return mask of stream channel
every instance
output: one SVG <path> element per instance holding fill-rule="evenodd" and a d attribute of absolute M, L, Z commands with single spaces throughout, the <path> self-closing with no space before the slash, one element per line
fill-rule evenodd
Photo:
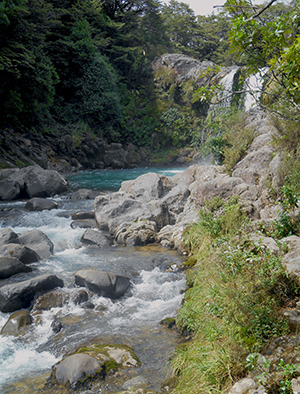
<path fill-rule="evenodd" d="M 175 316 L 182 302 L 186 276 L 175 267 L 181 264 L 183 258 L 179 254 L 156 245 L 151 245 L 144 247 L 127 247 L 113 246 L 99 249 L 80 246 L 80 239 L 85 230 L 81 228 L 70 228 L 73 213 L 84 210 L 93 210 L 93 200 L 85 200 L 73 201 L 66 196 L 55 198 L 59 205 L 59 209 L 39 212 L 28 212 L 24 210 L 25 201 L 5 202 L 0 203 L 0 229 L 8 227 L 20 234 L 35 228 L 44 232 L 54 244 L 54 257 L 30 265 L 35 268 L 32 272 L 15 275 L 8 279 L 0 281 L 0 285 L 21 281 L 46 273 L 54 273 L 64 281 L 64 292 L 70 293 L 70 301 L 79 288 L 74 286 L 74 275 L 78 270 L 93 268 L 131 277 L 130 291 L 123 297 L 116 301 L 93 295 L 90 301 L 96 306 L 102 305 L 104 310 L 84 309 L 71 301 L 62 307 L 44 311 L 39 324 L 33 323 L 25 335 L 17 337 L 7 336 L 0 336 L 0 392 L 4 394 L 41 392 L 36 389 L 50 374 L 52 365 L 61 359 L 66 352 L 70 353 L 80 346 L 89 345 L 95 342 L 103 344 L 123 344 L 131 346 L 141 361 L 141 366 L 128 372 L 128 379 L 142 375 L 149 383 L 146 387 L 159 391 L 161 383 L 169 373 L 168 362 L 179 340 L 178 333 L 159 324 L 162 319 Z M 150 171 L 172 176 L 186 168 L 138 168 L 140 169 L 110 171 L 106 170 L 90 171 L 70 175 L 68 178 L 71 192 L 83 188 L 97 189 L 108 193 L 118 190 L 122 181 L 135 178 L 140 175 Z M 63 330 L 56 334 L 52 331 L 51 324 L 56 315 L 63 322 Z M 114 392 L 123 389 L 115 382 L 96 392 Z M 0 331 L 11 314 L 0 313 Z M 90 393 L 95 391 L 81 391 Z M 167 270 L 170 266 L 175 268 Z"/>

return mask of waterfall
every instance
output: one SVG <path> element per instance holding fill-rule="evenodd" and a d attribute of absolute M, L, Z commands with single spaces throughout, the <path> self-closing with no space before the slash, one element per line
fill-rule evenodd
<path fill-rule="evenodd" d="M 221 92 L 219 92 L 216 98 L 216 100 L 219 104 L 218 103 L 217 108 L 229 108 L 232 102 L 232 95 L 231 95 L 234 89 L 234 80 L 236 73 L 239 68 L 238 66 L 235 66 L 221 79 L 220 84 L 222 88 Z"/>
<path fill-rule="evenodd" d="M 247 112 L 252 108 L 256 107 L 259 102 L 263 90 L 264 80 L 264 79 L 269 69 L 268 67 L 264 67 L 255 74 L 250 76 L 245 80 L 244 85 L 244 90 L 246 90 L 247 91 L 245 95 L 244 102 L 244 106 L 245 112 Z"/>

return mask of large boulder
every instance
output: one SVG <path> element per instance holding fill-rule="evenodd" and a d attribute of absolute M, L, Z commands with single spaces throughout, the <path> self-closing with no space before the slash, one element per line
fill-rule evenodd
<path fill-rule="evenodd" d="M 123 192 L 118 192 L 107 195 L 100 196 L 96 197 L 94 205 L 95 209 L 95 217 L 100 229 L 114 233 L 117 227 L 124 222 L 133 222 L 143 214 L 145 207 L 144 203 L 135 199 L 133 195 Z"/>
<path fill-rule="evenodd" d="M 29 326 L 32 322 L 33 320 L 31 316 L 27 311 L 24 310 L 13 313 L 5 324 L 1 330 L 1 335 L 12 335 L 16 336 L 24 332 L 25 328 Z"/>
<path fill-rule="evenodd" d="M 93 292 L 101 296 L 108 297 L 114 299 L 121 298 L 119 297 L 123 296 L 130 285 L 130 279 L 127 277 L 121 276 L 106 272 L 94 270 L 79 270 L 75 275 L 75 285 L 86 287 Z"/>
<path fill-rule="evenodd" d="M 58 204 L 53 200 L 46 199 L 37 197 L 30 199 L 25 205 L 25 209 L 29 211 L 39 211 L 56 209 L 58 208 Z"/>
<path fill-rule="evenodd" d="M 5 279 L 10 277 L 16 274 L 24 272 L 31 272 L 32 270 L 33 269 L 23 263 L 19 260 L 13 257 L 0 257 L 0 279 Z"/>
<path fill-rule="evenodd" d="M 68 191 L 68 186 L 67 182 L 57 171 L 51 170 L 45 170 L 36 164 L 35 166 L 30 166 L 16 171 L 6 179 L 0 181 L 0 200 L 10 200 L 19 198 L 48 197 L 53 197 L 53 196 Z"/>
<path fill-rule="evenodd" d="M 15 311 L 21 309 L 28 308 L 37 294 L 37 293 L 41 292 L 45 292 L 53 289 L 57 287 L 63 287 L 63 281 L 55 275 L 51 274 L 46 274 L 35 277 L 35 278 L 17 283 L 7 284 L 0 288 L 0 311 L 6 313 Z"/>
<path fill-rule="evenodd" d="M 52 242 L 47 235 L 40 230 L 35 229 L 30 231 L 29 231 L 18 236 L 18 238 L 14 239 L 13 242 L 18 244 L 27 246 L 29 248 L 35 251 L 41 259 L 50 258 L 53 254 L 54 246 Z"/>
<path fill-rule="evenodd" d="M 36 262 L 40 260 L 40 256 L 33 250 L 23 245 L 15 243 L 11 243 L 0 246 L 0 257 L 13 257 L 19 260 L 23 263 L 26 264 L 30 264 Z"/>

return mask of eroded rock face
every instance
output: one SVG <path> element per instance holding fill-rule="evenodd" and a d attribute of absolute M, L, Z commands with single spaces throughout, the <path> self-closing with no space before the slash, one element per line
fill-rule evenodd
<path fill-rule="evenodd" d="M 79 270 L 75 275 L 75 284 L 77 285 L 86 287 L 93 292 L 101 296 L 112 298 L 114 299 L 123 296 L 130 285 L 130 279 L 126 277 L 113 274 L 101 271 L 93 270 Z"/>
<path fill-rule="evenodd" d="M 154 243 L 157 231 L 156 223 L 152 221 L 144 220 L 139 220 L 138 222 L 130 224 L 126 223 L 122 223 L 117 229 L 115 234 L 115 238 L 118 244 L 128 246 L 143 246 L 149 243 Z"/>
<path fill-rule="evenodd" d="M 35 277 L 35 278 L 17 283 L 7 284 L 0 288 L 0 308 L 1 312 L 11 312 L 15 311 L 19 309 L 28 308 L 32 302 L 34 298 L 38 292 L 45 292 L 53 289 L 57 287 L 63 287 L 63 281 L 55 275 L 49 274 L 45 274 Z"/>

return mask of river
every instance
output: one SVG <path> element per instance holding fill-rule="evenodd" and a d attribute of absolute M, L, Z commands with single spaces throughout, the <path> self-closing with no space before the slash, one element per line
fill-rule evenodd
<path fill-rule="evenodd" d="M 0 229 L 8 227 L 21 234 L 34 228 L 42 230 L 54 244 L 54 257 L 30 265 L 36 269 L 30 273 L 19 274 L 0 282 L 0 286 L 7 283 L 17 282 L 45 273 L 54 273 L 64 281 L 64 291 L 72 297 L 78 290 L 74 284 L 74 275 L 78 270 L 93 268 L 131 277 L 131 291 L 118 301 L 94 295 L 91 300 L 95 306 L 102 306 L 103 311 L 82 308 L 71 301 L 62 307 L 43 312 L 39 324 L 34 323 L 24 336 L 16 337 L 0 336 L 0 391 L 5 394 L 22 393 L 35 393 L 36 381 L 43 374 L 49 375 L 53 364 L 61 359 L 66 352 L 71 352 L 81 346 L 95 342 L 125 344 L 131 346 L 143 364 L 134 373 L 145 377 L 149 382 L 149 388 L 159 391 L 161 383 L 168 373 L 168 361 L 178 341 L 177 333 L 160 325 L 159 322 L 166 317 L 175 317 L 183 298 L 183 291 L 185 287 L 185 278 L 183 273 L 175 269 L 166 270 L 167 267 L 175 267 L 182 262 L 182 257 L 174 251 L 169 251 L 157 245 L 130 248 L 117 246 L 107 247 L 100 249 L 81 247 L 79 241 L 85 229 L 70 227 L 72 214 L 82 210 L 93 210 L 93 200 L 73 201 L 66 196 L 55 198 L 59 205 L 57 210 L 38 212 L 28 212 L 24 210 L 25 201 L 5 202 L 0 203 Z M 174 175 L 185 168 L 141 168 L 133 170 L 99 171 L 88 171 L 68 176 L 71 191 L 81 188 L 94 188 L 108 193 L 117 190 L 123 180 L 133 179 L 142 174 L 153 171 L 169 176 Z M 63 322 L 63 330 L 56 334 L 52 331 L 51 324 L 56 316 Z M 6 322 L 10 314 L 0 313 L 0 329 Z M 104 391 L 111 392 L 122 387 L 107 386 Z"/>

